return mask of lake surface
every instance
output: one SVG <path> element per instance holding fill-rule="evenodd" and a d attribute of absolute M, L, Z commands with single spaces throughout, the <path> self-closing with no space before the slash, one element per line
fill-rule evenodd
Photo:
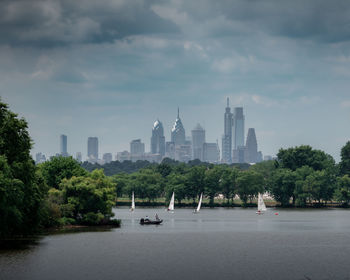
<path fill-rule="evenodd" d="M 244 209 L 240 208 L 230 209 L 221 208 L 201 210 L 199 214 L 193 214 L 191 209 L 176 209 L 174 214 L 165 212 L 163 208 L 138 208 L 132 213 L 126 208 L 118 208 L 113 211 L 122 221 L 122 228 L 99 232 L 87 232 L 58 234 L 46 236 L 24 249 L 10 250 L 0 250 L 0 280 L 15 279 L 127 279 L 283 279 L 350 279 L 350 210 L 345 209 L 269 210 L 263 215 L 255 215 L 255 209 Z M 156 213 L 164 220 L 162 225 L 139 225 L 139 218 L 149 215 L 152 219 Z"/>

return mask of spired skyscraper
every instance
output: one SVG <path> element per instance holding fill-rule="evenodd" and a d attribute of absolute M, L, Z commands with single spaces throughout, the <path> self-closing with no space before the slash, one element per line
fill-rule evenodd
<path fill-rule="evenodd" d="M 199 125 L 201 124 L 197 124 L 195 128 L 191 131 L 192 135 L 192 150 L 193 154 L 192 158 L 194 159 L 198 159 L 202 161 L 203 161 L 203 146 L 205 142 L 205 130 Z"/>
<path fill-rule="evenodd" d="M 171 131 L 171 142 L 172 142 L 177 146 L 185 144 L 186 139 L 185 134 L 185 130 L 179 116 L 179 107 L 177 117 Z"/>
<path fill-rule="evenodd" d="M 225 110 L 224 119 L 224 134 L 222 137 L 222 162 L 230 164 L 232 161 L 232 127 L 233 115 L 229 106 L 229 98 L 227 98 L 227 106 Z"/>
<path fill-rule="evenodd" d="M 166 155 L 165 154 L 165 144 L 164 129 L 162 124 L 158 119 L 154 124 L 152 129 L 151 146 L 151 154 L 159 154 L 162 156 Z"/>

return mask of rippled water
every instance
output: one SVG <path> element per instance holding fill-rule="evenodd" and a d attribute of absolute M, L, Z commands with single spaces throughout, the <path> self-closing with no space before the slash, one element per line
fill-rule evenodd
<path fill-rule="evenodd" d="M 278 210 L 279 215 L 275 215 L 276 210 L 269 209 L 264 215 L 255 215 L 255 209 L 226 209 L 222 208 L 212 209 L 204 209 L 198 214 L 192 214 L 192 209 L 176 209 L 174 213 L 167 213 L 163 209 L 149 208 L 137 209 L 132 213 L 126 208 L 119 208 L 115 210 L 116 216 L 122 219 L 122 228 L 107 231 L 71 233 L 46 236 L 24 249 L 0 251 L 0 279 L 217 279 L 350 279 L 350 210 L 338 209 L 316 210 Z M 164 221 L 161 226 L 148 225 L 139 225 L 139 219 L 147 214 L 152 218 L 157 213 Z"/>

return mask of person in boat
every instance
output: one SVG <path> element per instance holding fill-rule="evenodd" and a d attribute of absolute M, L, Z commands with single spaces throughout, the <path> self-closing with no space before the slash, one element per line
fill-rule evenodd
<path fill-rule="evenodd" d="M 156 221 L 159 221 L 160 220 L 158 214 L 156 213 L 155 217 Z"/>
<path fill-rule="evenodd" d="M 147 214 L 144 220 L 145 221 L 149 221 L 149 218 Z"/>

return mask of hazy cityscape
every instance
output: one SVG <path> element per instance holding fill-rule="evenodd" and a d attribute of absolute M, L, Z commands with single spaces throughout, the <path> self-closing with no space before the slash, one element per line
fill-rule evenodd
<path fill-rule="evenodd" d="M 299 0 L 291 1 L 269 0 L 250 1 L 244 0 L 79 0 L 1 0 L 0 8 L 0 280 L 164 280 L 341 280 L 350 279 L 350 22 L 350 2 L 346 0 Z"/>
<path fill-rule="evenodd" d="M 271 160 L 273 156 L 267 155 L 263 156 L 262 152 L 258 150 L 258 144 L 256 134 L 254 128 L 249 128 L 247 134 L 245 134 L 245 117 L 243 111 L 243 107 L 234 107 L 232 114 L 229 102 L 229 98 L 227 98 L 227 105 L 225 109 L 223 126 L 224 130 L 222 137 L 221 154 L 218 139 L 216 143 L 210 143 L 206 142 L 206 130 L 198 123 L 191 131 L 191 136 L 186 136 L 186 131 L 184 126 L 180 117 L 180 110 L 178 107 L 177 116 L 171 129 L 171 137 L 170 141 L 166 141 L 164 134 L 164 128 L 162 123 L 158 118 L 154 123 L 151 132 L 150 150 L 147 152 L 141 138 L 130 141 L 130 149 L 114 153 L 114 158 L 112 152 L 99 155 L 99 144 L 98 137 L 88 137 L 87 142 L 87 154 L 86 161 L 102 165 L 106 163 L 110 163 L 113 159 L 120 162 L 127 161 L 135 162 L 139 160 L 160 163 L 164 158 L 168 158 L 182 162 L 187 162 L 191 160 L 198 160 L 205 162 L 217 164 L 222 163 L 230 164 L 233 163 L 247 163 L 252 164 L 260 162 L 264 160 Z M 79 162 L 83 162 L 83 152 L 78 152 L 74 155 L 68 155 L 68 136 L 62 134 L 59 139 L 60 147 L 60 152 L 55 154 L 55 156 L 72 156 Z M 35 159 L 37 163 L 45 162 L 48 157 L 42 153 L 37 153 Z"/>

